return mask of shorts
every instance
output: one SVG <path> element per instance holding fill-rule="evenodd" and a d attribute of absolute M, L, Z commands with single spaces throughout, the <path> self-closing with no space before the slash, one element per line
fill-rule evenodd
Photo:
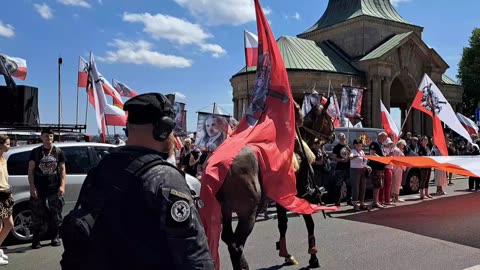
<path fill-rule="evenodd" d="M 2 219 L 6 219 L 10 217 L 12 215 L 14 202 L 13 197 L 11 194 L 10 197 L 4 200 L 0 201 L 0 218 Z"/>
<path fill-rule="evenodd" d="M 374 189 L 379 189 L 383 188 L 384 182 L 384 171 L 382 170 L 373 170 L 371 174 L 371 181 Z"/>

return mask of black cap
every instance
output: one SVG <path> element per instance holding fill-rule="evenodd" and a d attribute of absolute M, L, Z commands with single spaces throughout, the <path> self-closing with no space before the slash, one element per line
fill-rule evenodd
<path fill-rule="evenodd" d="M 46 134 L 54 134 L 54 133 L 51 129 L 51 127 L 44 127 L 46 128 L 42 128 L 41 133 L 41 135 Z"/>
<path fill-rule="evenodd" d="M 154 124 L 158 122 L 162 117 L 166 116 L 170 118 L 175 119 L 175 113 L 172 105 L 168 99 L 163 95 L 159 93 L 145 93 L 132 98 L 125 103 L 123 109 L 128 112 L 128 122 L 134 124 Z"/>

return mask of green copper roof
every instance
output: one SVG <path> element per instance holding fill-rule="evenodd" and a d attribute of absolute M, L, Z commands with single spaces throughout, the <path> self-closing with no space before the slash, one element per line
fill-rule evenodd
<path fill-rule="evenodd" d="M 444 73 L 442 76 L 442 83 L 452 85 L 461 85 L 446 75 Z"/>
<path fill-rule="evenodd" d="M 395 35 L 375 49 L 360 59 L 360 61 L 364 61 L 376 59 L 381 57 L 393 49 L 402 44 L 402 42 L 408 38 L 414 32 L 406 32 L 408 33 L 404 33 Z"/>
<path fill-rule="evenodd" d="M 306 70 L 321 71 L 348 74 L 358 74 L 355 68 L 349 63 L 347 59 L 343 58 L 340 53 L 335 48 L 335 47 L 326 42 L 319 43 L 309 40 L 299 38 L 282 36 L 277 41 L 278 46 L 283 58 L 287 70 Z M 247 71 L 255 71 L 256 67 L 249 67 Z M 245 68 L 244 67 L 239 73 L 245 73 Z"/>
<path fill-rule="evenodd" d="M 368 16 L 406 24 L 411 24 L 400 16 L 394 8 L 389 0 L 329 0 L 329 3 L 325 12 L 318 22 L 305 32 L 306 33 L 331 26 L 360 16 Z"/>

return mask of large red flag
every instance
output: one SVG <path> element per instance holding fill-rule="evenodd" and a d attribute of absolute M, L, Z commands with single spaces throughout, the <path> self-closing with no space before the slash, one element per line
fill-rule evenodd
<path fill-rule="evenodd" d="M 265 195 L 272 199 L 287 209 L 298 213 L 309 214 L 325 209 L 323 206 L 313 205 L 297 197 L 296 182 L 292 164 L 295 134 L 295 116 L 292 96 L 286 70 L 276 42 L 259 2 L 255 0 L 255 4 L 259 39 L 258 63 L 252 101 L 247 112 L 231 136 L 222 143 L 211 156 L 202 177 L 202 183 L 200 196 L 204 203 L 200 211 L 203 224 L 208 238 L 209 246 L 216 264 L 216 268 L 220 269 L 220 264 L 218 251 L 221 229 L 221 207 L 215 196 L 221 187 L 233 161 L 243 147 L 247 145 L 255 152 L 259 163 L 263 191 Z"/>

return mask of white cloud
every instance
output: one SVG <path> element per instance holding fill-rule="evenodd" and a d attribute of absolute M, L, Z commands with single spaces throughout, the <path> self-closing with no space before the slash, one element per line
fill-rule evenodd
<path fill-rule="evenodd" d="M 178 92 L 174 92 L 175 98 L 184 99 L 186 98 L 186 95 L 182 93 Z"/>
<path fill-rule="evenodd" d="M 65 5 L 73 6 L 77 6 L 82 7 L 89 8 L 92 6 L 85 0 L 59 0 L 57 1 Z"/>
<path fill-rule="evenodd" d="M 47 20 L 52 19 L 53 17 L 53 10 L 45 3 L 41 4 L 34 4 L 34 6 L 37 11 L 40 15 L 41 17 Z"/>
<path fill-rule="evenodd" d="M 151 35 L 155 39 L 165 39 L 171 42 L 181 45 L 195 45 L 199 46 L 201 51 L 212 53 L 212 57 L 219 57 L 227 53 L 220 45 L 207 43 L 206 40 L 211 38 L 214 36 L 202 29 L 201 25 L 192 23 L 186 20 L 167 15 L 159 14 L 154 15 L 147 13 L 140 14 L 128 13 L 124 13 L 123 20 L 127 22 L 139 23 L 143 23 L 144 27 L 143 31 Z"/>
<path fill-rule="evenodd" d="M 395 6 L 397 6 L 401 3 L 411 1 L 409 0 L 391 0 L 391 3 Z"/>
<path fill-rule="evenodd" d="M 299 13 L 297 12 L 295 12 L 295 15 L 293 17 L 294 19 L 299 20 L 301 19 L 301 17 Z"/>
<path fill-rule="evenodd" d="M 250 0 L 173 0 L 178 4 L 183 7 L 188 9 L 191 13 L 199 19 L 210 25 L 219 25 L 223 24 L 234 25 L 241 25 L 256 20 L 255 13 L 254 1 Z M 271 13 L 271 9 L 267 7 L 263 8 L 265 14 L 267 15 Z"/>
<path fill-rule="evenodd" d="M 192 61 L 182 57 L 171 55 L 166 55 L 152 50 L 153 45 L 147 41 L 141 40 L 133 42 L 116 39 L 109 45 L 117 49 L 114 51 L 107 51 L 106 56 L 97 58 L 101 61 L 109 63 L 130 63 L 138 65 L 147 64 L 162 68 L 184 68 L 192 66 Z"/>
<path fill-rule="evenodd" d="M 201 51 L 205 52 L 209 52 L 213 54 L 211 55 L 216 58 L 218 58 L 226 54 L 227 53 L 225 49 L 224 49 L 220 46 L 216 44 L 199 44 Z"/>
<path fill-rule="evenodd" d="M 0 20 L 0 36 L 3 36 L 9 38 L 14 36 L 15 35 L 14 28 L 12 25 L 8 24 L 3 24 L 2 20 L 1 22 Z"/>

